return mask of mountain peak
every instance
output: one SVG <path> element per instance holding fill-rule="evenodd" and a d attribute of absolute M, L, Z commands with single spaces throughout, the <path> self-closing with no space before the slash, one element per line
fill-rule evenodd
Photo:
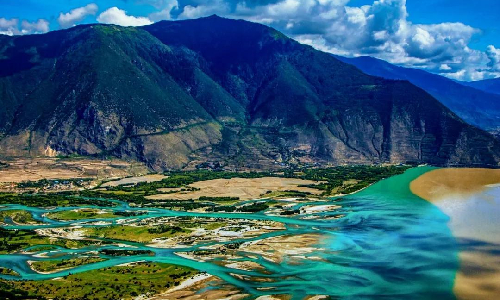
<path fill-rule="evenodd" d="M 223 19 L 225 18 L 221 17 L 216 14 L 212 14 L 212 15 L 206 17 L 206 18 L 219 19 Z"/>

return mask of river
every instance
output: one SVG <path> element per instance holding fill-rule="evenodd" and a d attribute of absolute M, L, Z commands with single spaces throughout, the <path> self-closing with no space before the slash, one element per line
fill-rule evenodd
<path fill-rule="evenodd" d="M 453 288 L 456 273 L 459 266 L 458 244 L 447 225 L 449 218 L 435 206 L 411 193 L 409 186 L 410 182 L 432 168 L 423 167 L 408 170 L 403 174 L 381 181 L 358 193 L 344 197 L 340 200 L 332 198 L 331 204 L 342 205 L 339 210 L 322 213 L 322 218 L 307 221 L 298 217 L 284 217 L 270 216 L 263 213 L 245 214 L 179 212 L 161 209 L 149 209 L 149 213 L 132 219 L 166 216 L 179 216 L 262 219 L 281 222 L 287 226 L 285 230 L 266 234 L 252 240 L 281 235 L 319 234 L 321 238 L 315 249 L 299 262 L 286 259 L 279 263 L 272 262 L 254 254 L 250 255 L 242 251 L 240 259 L 257 262 L 265 268 L 267 272 L 241 270 L 225 267 L 213 262 L 199 262 L 178 256 L 174 252 L 198 250 L 203 244 L 177 249 L 159 249 L 137 243 L 121 242 L 131 249 L 149 250 L 155 252 L 154 256 L 105 257 L 109 260 L 51 274 L 38 274 L 28 266 L 27 261 L 69 258 L 82 253 L 104 249 L 128 249 L 114 245 L 92 246 L 75 250 L 60 248 L 50 252 L 50 257 L 37 257 L 37 253 L 0 255 L 0 266 L 12 269 L 19 273 L 20 277 L 0 275 L 4 279 L 44 280 L 140 260 L 170 263 L 188 266 L 216 276 L 251 295 L 285 294 L 292 295 L 294 299 L 302 299 L 307 295 L 329 295 L 346 299 L 358 299 L 380 297 L 387 299 L 454 299 Z M 33 229 L 47 227 L 66 227 L 72 225 L 97 226 L 86 224 L 97 220 L 86 220 L 66 222 L 56 221 L 41 216 L 48 210 L 12 205 L 0 209 L 23 209 L 32 213 L 35 219 L 47 224 L 42 226 L 4 226 L 9 229 Z M 269 278 L 269 281 L 244 281 L 234 275 L 252 276 Z M 144 210 L 119 202 L 119 206 L 108 208 L 112 210 Z M 57 210 L 75 209 L 69 206 Z M 335 220 L 331 215 L 343 215 Z M 116 222 L 117 218 L 102 221 Z M 249 239 L 236 240 L 243 243 Z"/>

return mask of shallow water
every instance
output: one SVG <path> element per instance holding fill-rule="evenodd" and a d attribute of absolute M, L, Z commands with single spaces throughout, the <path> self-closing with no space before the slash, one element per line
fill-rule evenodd
<path fill-rule="evenodd" d="M 0 266 L 10 268 L 19 273 L 22 279 L 42 280 L 139 260 L 153 261 L 186 265 L 217 276 L 252 295 L 277 294 L 290 294 L 295 299 L 301 299 L 306 295 L 326 294 L 346 299 L 358 299 L 378 297 L 389 299 L 427 299 L 431 298 L 454 299 L 453 290 L 454 279 L 458 266 L 458 246 L 447 225 L 449 218 L 435 206 L 413 195 L 409 189 L 409 183 L 431 168 L 414 168 L 401 175 L 384 180 L 356 194 L 337 200 L 332 198 L 332 203 L 343 206 L 338 211 L 321 213 L 324 219 L 303 220 L 298 217 L 275 217 L 262 214 L 189 213 L 149 208 L 149 214 L 129 219 L 139 219 L 161 216 L 203 216 L 227 218 L 265 219 L 282 222 L 287 226 L 284 231 L 270 233 L 263 236 L 294 235 L 309 233 L 322 234 L 321 243 L 313 246 L 317 249 L 305 257 L 318 257 L 322 260 L 309 259 L 295 260 L 285 260 L 278 264 L 266 260 L 256 255 L 248 256 L 242 252 L 242 260 L 253 260 L 265 267 L 269 274 L 265 274 L 255 271 L 245 271 L 223 267 L 210 262 L 197 262 L 177 256 L 173 251 L 192 251 L 204 244 L 180 249 L 159 249 L 123 241 L 131 247 L 154 251 L 156 256 L 111 257 L 106 261 L 52 274 L 38 274 L 28 267 L 26 260 L 42 260 L 48 258 L 35 258 L 31 255 L 25 254 L 0 255 Z M 19 206 L 12 206 L 2 209 L 24 209 L 32 212 L 36 218 L 45 222 L 51 227 L 62 227 L 96 220 L 84 220 L 77 222 L 55 222 L 41 216 L 46 210 Z M 59 248 L 49 254 L 70 257 L 92 250 L 118 247 L 110 245 L 72 250 Z M 242 281 L 235 278 L 229 273 L 277 279 L 275 282 Z M 39 228 L 41 226 L 7 226 L 6 228 Z M 325 219 L 331 215 L 345 215 L 339 219 Z M 122 210 L 126 203 L 121 203 L 121 207 L 109 209 Z M 267 291 L 257 290 L 260 288 L 272 288 Z M 15 279 L 4 274 L 3 278 Z M 64 210 L 73 208 L 58 208 Z"/>

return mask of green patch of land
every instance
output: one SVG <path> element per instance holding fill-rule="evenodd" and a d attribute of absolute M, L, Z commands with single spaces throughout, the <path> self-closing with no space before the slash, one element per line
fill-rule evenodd
<path fill-rule="evenodd" d="M 316 188 L 323 191 L 323 195 L 348 194 L 355 192 L 367 187 L 372 184 L 386 178 L 403 173 L 412 166 L 361 166 L 345 166 L 330 168 L 304 169 L 298 170 L 289 170 L 285 171 L 285 176 L 290 176 L 303 179 L 327 182 L 314 185 L 309 185 L 308 187 Z"/>
<path fill-rule="evenodd" d="M 86 183 L 87 183 L 93 180 L 92 178 L 75 178 L 73 179 L 43 179 L 36 181 L 24 181 L 17 184 L 18 189 L 19 188 L 25 189 L 34 188 L 43 188 L 52 187 L 56 185 L 72 185 L 76 187 L 85 187 Z"/>
<path fill-rule="evenodd" d="M 115 206 L 116 204 L 105 200 L 93 199 L 81 197 L 75 197 L 74 192 L 60 192 L 60 193 L 32 194 L 0 193 L 0 205 L 9 204 L 17 204 L 32 207 L 53 207 L 87 205 L 91 205 L 105 207 Z"/>
<path fill-rule="evenodd" d="M 2 275 L 19 276 L 19 274 L 13 270 L 8 268 L 0 267 L 0 274 Z"/>
<path fill-rule="evenodd" d="M 36 224 L 40 223 L 36 221 L 30 213 L 24 210 L 6 210 L 4 211 L 0 211 L 0 223 L 6 221 L 6 219 L 11 219 L 14 223 L 21 224 Z"/>
<path fill-rule="evenodd" d="M 112 239 L 117 240 L 130 241 L 142 243 L 147 243 L 151 242 L 154 238 L 165 238 L 172 237 L 188 233 L 191 231 L 186 229 L 181 228 L 173 230 L 169 228 L 163 232 L 155 230 L 159 227 L 147 226 L 130 226 L 126 225 L 124 226 L 111 226 L 105 227 L 89 228 L 85 229 L 85 236 Z"/>
<path fill-rule="evenodd" d="M 5 299 L 31 299 L 35 298 L 60 299 L 132 299 L 139 295 L 148 293 L 155 294 L 163 292 L 198 273 L 196 270 L 186 267 L 161 263 L 139 263 L 131 266 L 117 266 L 70 275 L 60 279 L 54 280 L 30 281 L 10 281 L 0 280 L 0 295 L 19 294 L 17 298 L 13 297 Z M 24 298 L 20 291 L 24 291 Z"/>
<path fill-rule="evenodd" d="M 99 251 L 101 254 L 109 256 L 127 256 L 142 255 L 146 255 L 153 256 L 156 254 L 152 251 L 148 250 L 130 250 L 108 249 L 104 249 Z"/>
<path fill-rule="evenodd" d="M 300 198 L 317 197 L 319 197 L 308 192 L 304 192 L 289 190 L 285 191 L 270 191 L 265 194 L 264 197 L 273 198 Z"/>
<path fill-rule="evenodd" d="M 4 254 L 11 253 L 33 246 L 38 245 L 54 245 L 72 249 L 79 248 L 96 243 L 93 241 L 77 240 L 73 240 L 58 238 L 51 238 L 39 235 L 35 232 L 30 230 L 7 230 L 0 227 L 0 254 Z"/>
<path fill-rule="evenodd" d="M 269 205 L 263 202 L 257 202 L 259 203 L 248 204 L 250 205 L 236 206 L 219 206 L 213 207 L 211 211 L 218 212 L 237 212 L 254 213 L 266 210 L 270 207 Z"/>
<path fill-rule="evenodd" d="M 33 261 L 29 264 L 33 270 L 37 272 L 46 273 L 54 272 L 66 269 L 74 268 L 79 266 L 99 262 L 107 260 L 99 257 L 78 257 L 80 258 L 75 258 L 60 260 L 55 260 Z"/>
<path fill-rule="evenodd" d="M 78 209 L 76 210 L 69 210 L 50 213 L 47 216 L 48 218 L 56 220 L 71 220 L 92 219 L 99 219 L 116 218 L 121 216 L 117 215 L 110 211 L 94 209 Z"/>

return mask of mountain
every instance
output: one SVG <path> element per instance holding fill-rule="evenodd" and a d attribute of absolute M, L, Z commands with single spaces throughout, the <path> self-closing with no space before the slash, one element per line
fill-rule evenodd
<path fill-rule="evenodd" d="M 406 68 L 393 65 L 385 61 L 370 57 L 363 57 L 349 58 L 336 56 L 338 59 L 355 66 L 364 72 L 371 75 L 396 80 L 407 80 L 426 91 L 450 109 L 467 122 L 471 124 L 493 133 L 500 132 L 500 95 L 491 94 L 477 89 L 466 86 L 447 78 L 418 69 Z"/>
<path fill-rule="evenodd" d="M 496 78 L 494 79 L 490 79 L 477 81 L 465 82 L 459 82 L 460 84 L 474 88 L 486 92 L 500 95 L 500 78 Z"/>
<path fill-rule="evenodd" d="M 266 26 L 245 21 L 227 19 L 214 16 L 195 20 L 165 21 L 141 28 L 127 28 L 110 25 L 86 25 L 40 35 L 0 37 L 0 104 L 5 108 L 0 114 L 0 154 L 4 156 L 37 155 L 108 155 L 143 161 L 156 171 L 215 164 L 221 164 L 229 168 L 274 168 L 283 164 L 298 163 L 326 165 L 416 162 L 441 165 L 458 164 L 481 164 L 498 165 L 500 158 L 500 143 L 489 134 L 466 123 L 430 95 L 406 81 L 395 81 L 370 76 L 330 55 L 301 44 Z"/>

